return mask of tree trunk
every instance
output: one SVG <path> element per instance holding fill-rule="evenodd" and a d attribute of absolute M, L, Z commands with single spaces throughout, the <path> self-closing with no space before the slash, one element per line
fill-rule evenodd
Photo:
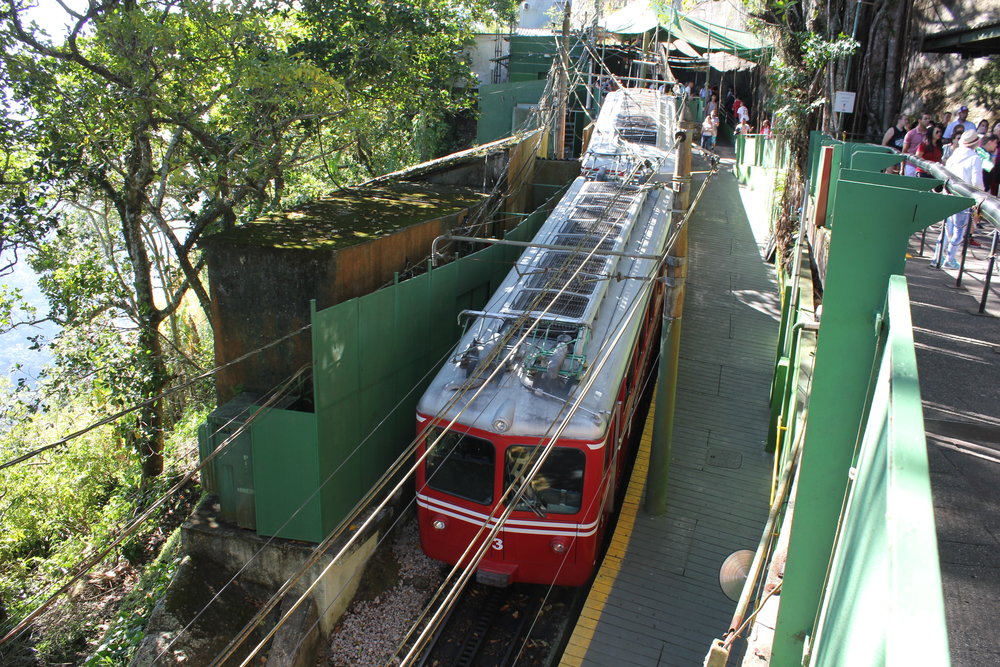
<path fill-rule="evenodd" d="M 123 189 L 120 211 L 124 238 L 133 271 L 133 283 L 138 311 L 135 315 L 139 328 L 137 350 L 140 398 L 147 400 L 159 395 L 166 384 L 167 374 L 158 330 L 165 314 L 155 306 L 151 274 L 152 267 L 145 243 L 143 231 L 143 218 L 145 194 L 153 178 L 152 153 L 148 134 L 151 130 L 147 124 L 139 123 L 133 132 L 132 145 L 127 162 L 127 173 Z M 155 400 L 137 411 L 137 426 L 132 443 L 142 458 L 142 473 L 144 481 L 161 474 L 163 467 L 162 453 L 164 440 L 162 400 Z"/>

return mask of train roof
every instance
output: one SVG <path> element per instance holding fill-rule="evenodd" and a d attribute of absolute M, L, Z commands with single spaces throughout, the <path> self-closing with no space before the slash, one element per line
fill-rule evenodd
<path fill-rule="evenodd" d="M 452 358 L 444 364 L 417 406 L 420 414 L 449 420 L 460 413 L 459 423 L 508 436 L 538 436 L 555 427 L 579 394 L 589 372 L 599 365 L 599 374 L 563 433 L 563 438 L 600 441 L 604 435 L 650 292 L 642 287 L 657 276 L 671 225 L 672 191 L 660 186 L 674 168 L 674 154 L 651 143 L 642 143 L 643 161 L 622 180 L 576 179 L 537 233 L 533 245 L 526 250 L 481 312 L 467 313 L 467 329 Z M 611 128 L 630 122 L 622 108 L 636 109 L 628 89 L 610 94 L 597 122 Z M 673 117 L 665 113 L 657 123 L 657 134 L 672 137 Z M 656 91 L 635 91 L 659 109 L 666 105 Z M 634 156 L 640 151 L 617 135 L 618 153 Z M 471 402 L 484 377 L 500 367 L 494 380 Z M 617 344 L 608 344 L 620 333 Z"/>

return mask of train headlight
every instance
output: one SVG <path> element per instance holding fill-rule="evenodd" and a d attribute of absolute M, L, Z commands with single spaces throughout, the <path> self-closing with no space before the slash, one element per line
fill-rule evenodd
<path fill-rule="evenodd" d="M 566 552 L 568 547 L 567 540 L 561 537 L 557 537 L 552 539 L 550 543 L 550 547 L 553 552 L 557 554 L 562 554 Z"/>
<path fill-rule="evenodd" d="M 432 525 L 434 529 L 439 531 L 443 530 L 447 527 L 447 523 L 445 519 L 441 517 L 437 517 L 432 520 Z"/>

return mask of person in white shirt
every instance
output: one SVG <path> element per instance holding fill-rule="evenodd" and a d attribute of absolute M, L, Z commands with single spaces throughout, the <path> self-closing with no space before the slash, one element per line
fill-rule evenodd
<path fill-rule="evenodd" d="M 976 150 L 981 140 L 975 129 L 969 129 L 961 137 L 959 145 L 945 163 L 945 168 L 957 177 L 978 189 L 983 190 L 982 159 Z M 966 209 L 947 218 L 936 246 L 935 253 L 930 266 L 935 268 L 958 269 L 957 253 L 961 250 L 972 209 Z"/>
<path fill-rule="evenodd" d="M 719 123 L 717 110 L 712 109 L 705 118 L 702 125 L 701 147 L 707 150 L 713 150 L 715 146 Z"/>
<path fill-rule="evenodd" d="M 749 112 L 748 108 L 746 104 L 742 104 L 737 110 L 737 119 L 740 124 L 744 123 L 749 121 Z"/>

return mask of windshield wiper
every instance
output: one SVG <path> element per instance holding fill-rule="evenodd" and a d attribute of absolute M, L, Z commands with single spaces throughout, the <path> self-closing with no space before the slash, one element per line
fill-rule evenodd
<path fill-rule="evenodd" d="M 521 500 L 534 514 L 540 518 L 547 518 L 547 514 L 545 511 L 545 503 L 538 497 L 534 488 L 529 484 L 524 493 Z"/>

